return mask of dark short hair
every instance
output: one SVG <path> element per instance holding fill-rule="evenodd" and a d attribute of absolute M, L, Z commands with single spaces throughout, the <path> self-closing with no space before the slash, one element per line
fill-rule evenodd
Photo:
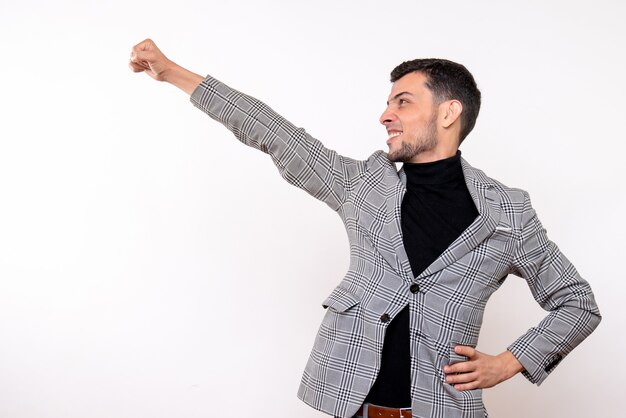
<path fill-rule="evenodd" d="M 463 109 L 461 115 L 461 128 L 459 142 L 462 142 L 475 126 L 481 103 L 481 94 L 472 75 L 463 65 L 444 59 L 427 58 L 405 61 L 391 71 L 391 83 L 396 81 L 409 73 L 416 72 L 423 73 L 427 78 L 426 85 L 431 91 L 437 104 L 447 100 L 457 99 L 462 103 Z"/>

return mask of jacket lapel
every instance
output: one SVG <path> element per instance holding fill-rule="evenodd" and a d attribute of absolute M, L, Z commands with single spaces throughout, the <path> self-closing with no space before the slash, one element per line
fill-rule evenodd
<path fill-rule="evenodd" d="M 500 195 L 495 189 L 493 183 L 479 170 L 473 169 L 462 157 L 461 161 L 467 187 L 479 213 L 478 217 L 472 223 L 432 264 L 417 277 L 419 279 L 433 274 L 443 269 L 458 260 L 471 251 L 483 241 L 493 234 L 500 219 Z"/>
<path fill-rule="evenodd" d="M 362 193 L 356 192 L 355 194 L 361 196 L 355 204 L 360 205 L 358 212 L 359 223 L 362 227 L 361 231 L 370 237 L 372 245 L 381 256 L 398 275 L 408 281 L 413 279 L 407 254 L 404 248 L 400 221 L 401 205 L 406 189 L 404 183 L 399 180 L 403 173 L 398 173 L 395 164 L 389 161 L 386 154 L 380 153 L 376 158 L 377 164 L 371 172 L 369 176 L 365 178 Z"/>
<path fill-rule="evenodd" d="M 389 237 L 393 237 L 393 258 L 396 264 L 391 264 L 397 272 L 406 279 L 410 281 L 414 277 L 404 245 L 401 223 L 401 209 L 402 201 L 406 192 L 406 176 L 403 170 L 399 172 L 395 172 L 395 164 L 392 163 L 394 168 L 393 172 L 388 174 L 390 176 L 388 184 L 394 184 L 392 193 L 386 202 L 386 208 L 387 212 L 390 216 L 390 221 L 386 233 Z M 399 176 L 400 182 L 397 181 Z"/>

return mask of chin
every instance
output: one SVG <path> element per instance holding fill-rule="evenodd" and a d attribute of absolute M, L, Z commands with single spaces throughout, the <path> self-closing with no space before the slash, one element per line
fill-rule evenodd
<path fill-rule="evenodd" d="M 391 162 L 398 163 L 403 163 L 407 161 L 407 160 L 404 155 L 400 155 L 397 153 L 388 153 L 388 158 Z"/>

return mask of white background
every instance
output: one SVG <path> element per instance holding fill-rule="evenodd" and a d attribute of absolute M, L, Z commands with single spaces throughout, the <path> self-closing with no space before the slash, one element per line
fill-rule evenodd
<path fill-rule="evenodd" d="M 520 376 L 484 393 L 492 417 L 623 417 L 624 362 L 624 212 L 624 131 L 625 3 L 619 0 L 506 2 L 500 1 L 229 1 L 24 1 L 0 1 L 0 418 L 82 418 L 239 417 L 322 417 L 294 396 L 322 314 L 321 302 L 340 280 L 348 265 L 348 242 L 339 219 L 328 207 L 282 181 L 268 156 L 239 144 L 228 131 L 195 109 L 181 91 L 126 68 L 132 45 L 151 36 L 170 58 L 200 74 L 209 73 L 263 101 L 340 153 L 359 159 L 385 147 L 386 133 L 378 121 L 390 89 L 389 71 L 401 61 L 418 57 L 444 57 L 464 63 L 475 75 L 485 100 L 475 129 L 462 146 L 464 158 L 506 184 L 527 189 L 550 236 L 591 283 L 604 317 L 599 329 L 573 352 L 538 389 Z M 479 349 L 496 354 L 544 316 L 522 280 L 512 276 L 489 303 Z"/>

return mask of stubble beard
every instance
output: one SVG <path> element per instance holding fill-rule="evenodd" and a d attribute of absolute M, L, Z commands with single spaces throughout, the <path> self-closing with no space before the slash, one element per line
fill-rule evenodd
<path fill-rule="evenodd" d="M 438 145 L 436 121 L 437 117 L 436 112 L 432 117 L 428 124 L 426 131 L 419 135 L 415 140 L 410 143 L 403 141 L 401 143 L 401 148 L 392 152 L 390 151 L 388 155 L 389 160 L 393 162 L 403 162 L 401 163 L 410 162 L 415 157 L 421 153 L 433 150 Z"/>

